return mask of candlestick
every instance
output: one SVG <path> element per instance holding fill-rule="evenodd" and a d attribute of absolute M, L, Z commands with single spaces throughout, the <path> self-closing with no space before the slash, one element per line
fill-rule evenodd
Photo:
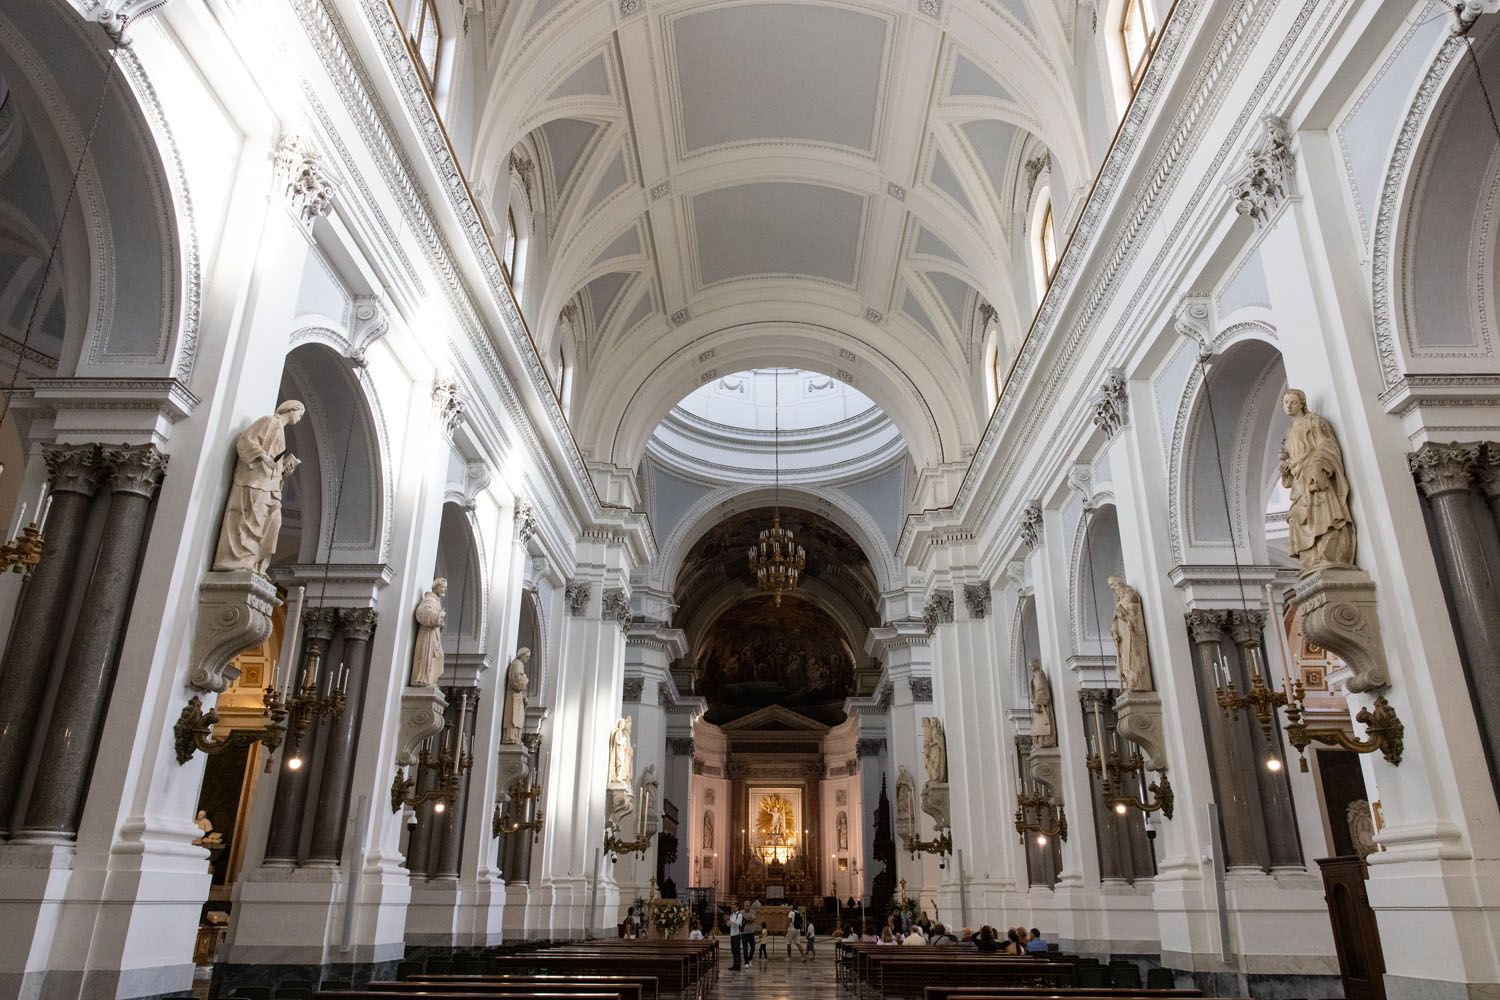
<path fill-rule="evenodd" d="M 44 476 L 36 505 L 36 510 L 41 511 L 48 496 L 48 491 L 49 483 Z"/>
<path fill-rule="evenodd" d="M 23 501 L 20 506 L 17 517 L 15 534 L 19 536 L 22 530 L 27 524 L 25 517 L 28 507 L 27 503 Z"/>
<path fill-rule="evenodd" d="M 1099 750 L 1099 757 L 1101 764 L 1101 775 L 1103 780 L 1108 781 L 1108 764 L 1107 751 L 1104 741 L 1104 729 L 1102 719 L 1102 706 L 1097 700 L 1094 704 L 1094 710 L 1096 734 L 1096 740 Z"/>
<path fill-rule="evenodd" d="M 1284 690 L 1290 692 L 1291 684 L 1292 660 L 1288 637 L 1285 630 L 1285 621 L 1281 612 L 1272 586 L 1268 583 L 1265 588 L 1270 616 L 1274 619 L 1273 628 L 1276 635 Z"/>
<path fill-rule="evenodd" d="M 50 495 L 48 495 L 43 506 L 42 505 L 40 516 L 38 520 L 38 530 L 41 531 L 44 527 L 50 511 L 54 497 Z"/>

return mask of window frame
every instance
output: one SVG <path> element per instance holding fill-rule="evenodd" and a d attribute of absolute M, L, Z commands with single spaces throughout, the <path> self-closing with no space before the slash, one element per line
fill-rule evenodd
<path fill-rule="evenodd" d="M 1137 90 L 1153 55 L 1159 26 L 1155 22 L 1148 0 L 1122 0 L 1120 19 L 1118 31 L 1128 89 L 1132 95 Z M 1140 42 L 1133 51 L 1132 43 L 1132 24 Z"/>
<path fill-rule="evenodd" d="M 444 35 L 437 0 L 414 0 L 414 11 L 413 15 L 414 29 L 407 32 L 407 40 L 424 85 L 430 96 L 436 97 L 437 81 L 441 64 Z M 429 24 L 435 39 L 432 50 L 432 63 L 430 67 L 425 62 L 422 43 L 427 40 Z"/>
<path fill-rule="evenodd" d="M 516 279 L 520 248 L 520 238 L 517 226 L 514 207 L 507 207 L 505 229 L 502 239 L 501 264 L 508 280 L 514 285 Z"/>
<path fill-rule="evenodd" d="M 1043 276 L 1044 287 L 1049 287 L 1056 275 L 1059 256 L 1056 241 L 1056 230 L 1052 200 L 1049 192 L 1038 229 L 1037 237 Z"/>

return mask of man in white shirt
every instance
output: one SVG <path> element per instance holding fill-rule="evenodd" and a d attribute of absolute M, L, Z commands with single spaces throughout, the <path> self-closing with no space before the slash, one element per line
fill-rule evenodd
<path fill-rule="evenodd" d="M 925 945 L 928 943 L 919 928 L 914 925 L 911 929 L 910 933 L 901 941 L 901 945 Z"/>
<path fill-rule="evenodd" d="M 741 946 L 745 915 L 742 901 L 737 901 L 735 909 L 730 916 L 728 922 L 732 959 L 731 971 L 739 971 L 741 967 Z"/>

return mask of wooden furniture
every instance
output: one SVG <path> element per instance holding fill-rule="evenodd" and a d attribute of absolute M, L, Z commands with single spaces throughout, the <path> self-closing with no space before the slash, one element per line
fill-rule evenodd
<path fill-rule="evenodd" d="M 1361 857 L 1352 855 L 1317 860 L 1325 885 L 1325 899 L 1332 926 L 1346 1000 L 1385 1000 L 1383 977 L 1385 969 L 1377 922 L 1366 893 L 1367 866 Z"/>

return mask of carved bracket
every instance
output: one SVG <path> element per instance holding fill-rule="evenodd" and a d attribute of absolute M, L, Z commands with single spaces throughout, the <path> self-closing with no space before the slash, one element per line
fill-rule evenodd
<path fill-rule="evenodd" d="M 1292 602 L 1300 612 L 1303 631 L 1307 638 L 1342 658 L 1354 674 L 1346 686 L 1350 692 L 1374 692 L 1389 688 L 1390 678 L 1381 635 L 1373 582 L 1365 572 L 1356 568 L 1327 567 L 1302 577 L 1296 585 Z"/>
<path fill-rule="evenodd" d="M 1136 744 L 1142 750 L 1145 768 L 1154 771 L 1166 770 L 1165 738 L 1161 700 L 1158 692 L 1126 691 L 1116 701 L 1115 708 L 1117 721 L 1116 730 L 1118 734 Z"/>
<path fill-rule="evenodd" d="M 530 773 L 530 752 L 525 746 L 518 744 L 501 744 L 498 750 L 497 801 L 502 804 L 509 803 L 512 799 L 512 790 L 517 783 L 527 778 Z"/>
<path fill-rule="evenodd" d="M 264 577 L 253 572 L 241 571 L 209 571 L 200 587 L 197 627 L 194 636 L 187 684 L 196 690 L 213 693 L 223 692 L 239 675 L 240 671 L 231 662 L 234 657 L 264 642 L 273 631 L 272 611 L 280 604 L 274 585 Z"/>
<path fill-rule="evenodd" d="M 445 722 L 446 699 L 438 689 L 425 686 L 408 686 L 402 692 L 397 761 L 398 765 L 409 766 L 416 764 L 418 750 L 423 742 L 443 729 Z"/>
<path fill-rule="evenodd" d="M 1042 787 L 1049 798 L 1055 799 L 1059 796 L 1062 778 L 1062 756 L 1060 747 L 1056 745 L 1040 747 L 1033 746 L 1029 754 L 1028 763 L 1029 774 L 1033 781 Z"/>
<path fill-rule="evenodd" d="M 921 808 L 933 821 L 936 828 L 941 831 L 951 828 L 950 788 L 947 782 L 929 782 L 923 788 L 921 795 Z"/>

